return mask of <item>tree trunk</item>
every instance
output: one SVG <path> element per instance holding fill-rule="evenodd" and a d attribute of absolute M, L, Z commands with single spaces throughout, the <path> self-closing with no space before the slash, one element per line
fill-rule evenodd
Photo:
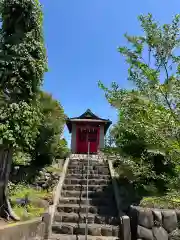
<path fill-rule="evenodd" d="M 16 220 L 16 221 L 20 220 L 14 213 L 12 209 L 7 195 L 7 191 L 9 176 L 11 167 L 12 159 L 12 148 L 6 147 L 3 145 L 1 145 L 0 148 L 0 217 L 2 217 L 8 219 Z"/>

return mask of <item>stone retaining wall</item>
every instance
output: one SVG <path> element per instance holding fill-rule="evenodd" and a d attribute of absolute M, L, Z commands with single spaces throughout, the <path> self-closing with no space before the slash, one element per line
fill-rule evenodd
<path fill-rule="evenodd" d="M 131 207 L 128 213 L 129 216 L 131 220 L 131 223 L 132 239 L 135 240 L 180 240 L 180 210 L 174 210 L 154 209 L 150 209 L 138 207 Z"/>
<path fill-rule="evenodd" d="M 69 158 L 68 158 L 63 162 L 63 166 L 60 178 L 59 177 L 59 181 L 56 187 L 53 192 L 53 205 L 50 206 L 48 210 L 43 216 L 45 223 L 46 221 L 46 226 L 45 235 L 44 239 L 49 239 L 51 237 L 52 231 L 52 224 L 54 219 L 55 211 L 61 195 L 61 192 L 65 178 L 67 169 L 69 164 Z"/>
<path fill-rule="evenodd" d="M 39 217 L 39 219 L 16 223 L 11 225 L 8 225 L 0 227 L 0 240 L 42 240 L 44 239 L 46 226 L 45 222 L 40 219 Z"/>
<path fill-rule="evenodd" d="M 114 192 L 115 200 L 117 205 L 118 213 L 120 220 L 121 238 L 123 240 L 131 240 L 131 234 L 130 221 L 129 216 L 128 216 L 123 212 L 121 207 L 122 204 L 119 191 L 117 180 L 116 172 L 114 170 L 113 165 L 111 160 L 108 160 L 108 164 L 111 177 L 112 181 L 113 188 Z"/>

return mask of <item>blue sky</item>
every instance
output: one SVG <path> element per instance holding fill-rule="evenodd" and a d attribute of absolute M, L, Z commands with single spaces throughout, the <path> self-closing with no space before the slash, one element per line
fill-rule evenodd
<path fill-rule="evenodd" d="M 163 0 L 148 0 L 144 1 L 140 0 L 133 1 L 128 0 L 124 1 L 116 0 L 40 0 L 43 6 L 44 18 L 44 32 L 48 58 L 49 72 L 45 74 L 44 89 L 52 94 L 54 98 L 60 101 L 64 108 L 66 114 L 70 117 L 77 116 L 81 114 L 88 108 L 98 115 L 104 118 L 110 118 L 114 123 L 116 120 L 116 114 L 115 110 L 111 108 L 104 97 L 103 92 L 98 88 L 97 83 L 100 79 L 107 87 L 113 81 L 118 82 L 121 87 L 129 87 L 127 80 L 127 66 L 124 60 L 117 51 L 118 46 L 126 44 L 123 34 L 127 32 L 130 34 L 141 34 L 141 30 L 137 19 L 137 15 L 151 13 L 161 23 L 166 23 L 170 22 L 172 18 L 180 9 L 180 0 L 167 1 Z M 69 143 L 70 137 L 66 128 L 64 134 Z"/>

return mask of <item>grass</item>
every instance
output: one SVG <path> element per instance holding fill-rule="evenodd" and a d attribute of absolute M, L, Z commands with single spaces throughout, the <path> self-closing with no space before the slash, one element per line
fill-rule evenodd
<path fill-rule="evenodd" d="M 140 205 L 142 207 L 154 208 L 167 209 L 180 209 L 180 194 L 177 193 L 179 192 L 173 193 L 169 192 L 171 193 L 166 194 L 168 195 L 158 197 L 154 196 L 150 197 L 145 197 L 141 200 Z"/>
<path fill-rule="evenodd" d="M 43 216 L 42 215 L 45 211 L 45 209 L 43 208 L 39 208 L 35 207 L 32 205 L 28 205 L 26 210 L 26 208 L 21 206 L 15 205 L 13 208 L 13 210 L 16 214 L 19 218 L 20 216 L 21 221 L 33 219 L 32 218 Z"/>
<path fill-rule="evenodd" d="M 61 173 L 62 171 L 62 169 L 54 166 L 49 166 L 45 168 L 48 172 L 53 173 Z"/>
<path fill-rule="evenodd" d="M 31 197 L 29 198 L 34 197 L 35 197 L 43 199 L 50 196 L 51 194 L 51 192 L 48 192 L 44 190 L 38 190 L 34 188 L 32 188 L 28 186 L 22 185 L 23 184 L 19 185 L 21 184 L 17 185 L 16 189 L 13 190 L 13 192 L 11 192 L 10 197 L 12 201 L 15 199 L 20 198 L 24 198 L 26 196 Z"/>
<path fill-rule="evenodd" d="M 14 187 L 12 191 L 10 191 L 10 199 L 12 203 L 12 207 L 14 211 L 21 219 L 22 220 L 27 220 L 31 219 L 35 217 L 39 217 L 46 211 L 45 206 L 37 206 L 43 204 L 37 204 L 37 201 L 45 200 L 53 198 L 52 197 L 52 192 L 48 192 L 43 190 L 37 190 L 28 186 L 20 184 Z M 22 205 L 23 204 L 18 201 L 26 198 L 27 197 L 30 201 L 30 203 Z"/>

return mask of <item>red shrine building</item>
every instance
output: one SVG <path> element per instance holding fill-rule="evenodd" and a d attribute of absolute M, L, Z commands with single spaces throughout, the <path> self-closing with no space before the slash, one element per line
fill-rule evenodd
<path fill-rule="evenodd" d="M 95 154 L 96 154 L 99 150 L 104 148 L 104 138 L 107 131 L 109 127 L 112 123 L 109 119 L 103 119 L 99 117 L 92 113 L 90 109 L 89 109 L 79 117 L 72 118 L 68 118 L 66 122 L 68 129 L 71 134 L 71 152 L 74 153 L 80 154 L 84 154 L 88 152 L 88 141 L 89 143 L 89 152 Z"/>

